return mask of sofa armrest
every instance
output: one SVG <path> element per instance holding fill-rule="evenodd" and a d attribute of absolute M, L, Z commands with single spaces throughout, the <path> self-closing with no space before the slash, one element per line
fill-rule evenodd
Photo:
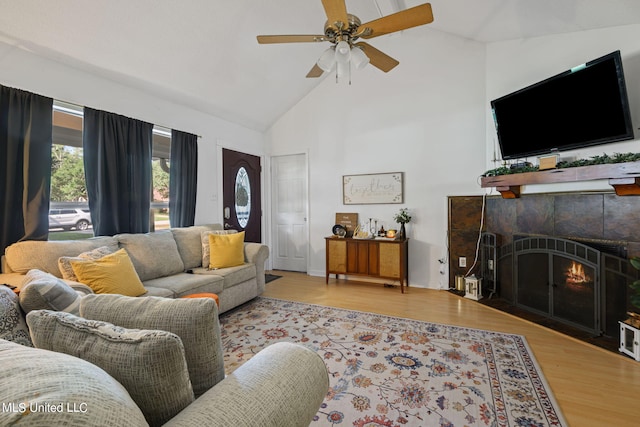
<path fill-rule="evenodd" d="M 5 255 L 1 255 L 0 258 L 0 273 L 10 273 L 12 272 L 8 265 L 8 264 L 6 261 Z"/>
<path fill-rule="evenodd" d="M 25 276 L 24 274 L 16 273 L 2 273 L 0 276 L 0 284 L 6 284 L 17 287 L 19 289 L 21 289 Z"/>
<path fill-rule="evenodd" d="M 269 250 L 268 246 L 259 243 L 245 242 L 244 245 L 245 260 L 256 265 L 256 276 L 259 294 L 263 292 L 265 288 L 265 263 L 269 255 Z"/>
<path fill-rule="evenodd" d="M 285 342 L 280 342 L 267 347 L 252 358 L 178 414 L 165 425 L 169 427 L 216 426 L 251 427 L 255 426 L 268 427 L 280 427 L 309 426 L 328 391 L 329 381 L 327 370 L 322 358 L 311 350 L 301 345 Z"/>

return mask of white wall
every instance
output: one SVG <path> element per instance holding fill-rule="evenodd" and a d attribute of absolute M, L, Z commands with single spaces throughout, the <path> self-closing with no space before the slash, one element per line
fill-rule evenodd
<path fill-rule="evenodd" d="M 95 74 L 59 63 L 0 42 L 0 84 L 32 92 L 59 100 L 112 112 L 171 128 L 199 135 L 198 197 L 196 208 L 196 224 L 221 222 L 221 210 L 218 202 L 223 197 L 218 192 L 218 145 L 222 140 L 224 146 L 240 151 L 260 154 L 264 154 L 264 140 L 262 134 L 218 118 L 99 76 Z"/>
<path fill-rule="evenodd" d="M 373 39 L 369 43 L 400 61 L 400 65 L 386 75 L 370 65 L 363 70 L 353 72 L 351 86 L 346 82 L 335 83 L 335 75 L 327 76 L 319 86 L 274 124 L 266 136 L 271 155 L 309 152 L 310 239 L 309 275 L 325 275 L 325 237 L 331 234 L 336 212 L 358 212 L 361 219 L 376 218 L 387 228 L 399 228 L 391 219 L 400 207 L 408 207 L 414 218 L 408 226 L 410 241 L 409 277 L 411 285 L 436 288 L 442 283 L 446 286 L 447 278 L 440 274 L 438 259 L 446 256 L 447 195 L 482 194 L 477 179 L 484 172 L 485 134 L 485 45 L 424 28 L 406 31 L 400 35 Z M 342 205 L 342 175 L 404 171 L 405 185 L 404 204 L 374 205 Z"/>
<path fill-rule="evenodd" d="M 638 129 L 640 122 L 640 41 L 640 24 L 589 31 L 488 44 L 487 49 L 487 99 L 485 103 L 487 123 L 487 155 L 486 169 L 492 169 L 501 165 L 492 161 L 495 152 L 499 155 L 496 132 L 491 118 L 490 105 L 491 100 L 547 78 L 583 63 L 617 50 L 621 51 L 626 83 L 636 138 L 640 137 Z M 640 152 L 637 140 L 597 146 L 561 153 L 561 158 L 576 159 L 588 158 L 596 155 L 632 152 Z M 612 190 L 605 180 L 580 183 L 523 186 L 522 193 L 532 193 L 557 191 Z M 538 159 L 531 158 L 527 160 L 536 164 Z"/>

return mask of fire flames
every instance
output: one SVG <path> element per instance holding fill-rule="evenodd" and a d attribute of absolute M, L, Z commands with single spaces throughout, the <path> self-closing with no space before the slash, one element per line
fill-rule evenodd
<path fill-rule="evenodd" d="M 571 266 L 567 270 L 565 274 L 566 276 L 566 283 L 568 284 L 579 285 L 589 283 L 593 280 L 586 274 L 582 264 L 572 261 Z"/>

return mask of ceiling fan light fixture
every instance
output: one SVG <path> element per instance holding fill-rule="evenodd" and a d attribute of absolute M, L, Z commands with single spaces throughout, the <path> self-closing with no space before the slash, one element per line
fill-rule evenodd
<path fill-rule="evenodd" d="M 354 46 L 351 51 L 351 62 L 357 70 L 363 69 L 370 61 L 370 59 L 364 52 L 360 47 Z"/>
<path fill-rule="evenodd" d="M 345 64 L 349 62 L 351 57 L 351 48 L 348 42 L 344 41 L 341 41 L 337 43 L 335 50 L 335 58 L 337 62 L 341 63 L 345 63 Z"/>
<path fill-rule="evenodd" d="M 336 46 L 336 48 L 339 54 L 342 55 L 346 55 L 349 53 L 350 49 L 348 42 L 343 40 L 344 41 L 339 41 Z"/>
<path fill-rule="evenodd" d="M 336 61 L 334 47 L 329 47 L 331 48 L 326 49 L 321 56 L 317 62 L 318 67 L 320 67 L 324 72 L 328 72 L 332 71 L 335 65 Z"/>

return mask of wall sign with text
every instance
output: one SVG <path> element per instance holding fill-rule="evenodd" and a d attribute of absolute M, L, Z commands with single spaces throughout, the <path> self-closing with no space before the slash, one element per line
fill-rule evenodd
<path fill-rule="evenodd" d="M 396 172 L 392 173 L 369 174 L 357 175 L 343 175 L 343 204 L 347 205 L 358 204 L 399 204 L 403 203 L 403 172 Z"/>

